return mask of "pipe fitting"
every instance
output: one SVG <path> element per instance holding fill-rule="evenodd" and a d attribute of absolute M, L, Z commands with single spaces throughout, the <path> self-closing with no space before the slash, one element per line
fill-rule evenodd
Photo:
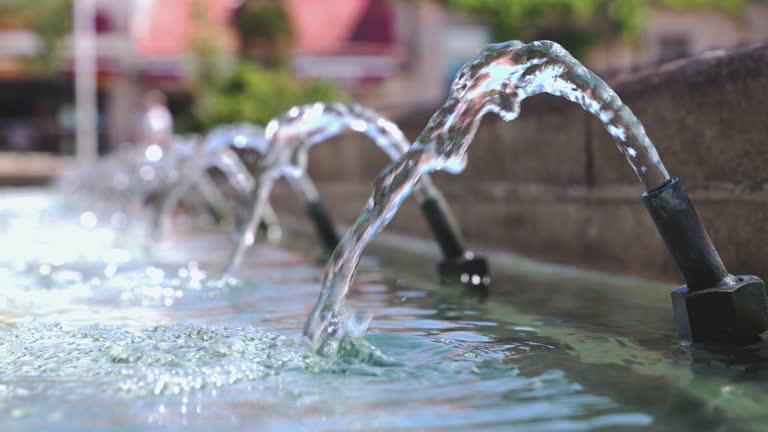
<path fill-rule="evenodd" d="M 680 180 L 674 177 L 659 187 L 643 194 L 643 199 L 667 247 L 687 283 L 671 293 L 676 326 L 680 336 L 695 343 L 738 345 L 754 344 L 764 339 L 768 330 L 768 301 L 764 282 L 755 276 L 733 276 L 727 271 L 700 220 Z"/>
<path fill-rule="evenodd" d="M 471 252 L 467 251 L 464 256 L 441 260 L 438 264 L 437 269 L 442 282 L 447 283 L 460 283 L 468 287 L 488 287 L 491 282 L 489 267 L 487 260 L 481 256 L 476 256 Z"/>
<path fill-rule="evenodd" d="M 444 201 L 435 197 L 427 197 L 420 203 L 420 207 L 430 229 L 441 250 L 443 257 L 447 260 L 463 258 L 465 251 L 462 238 L 460 231 Z"/>
<path fill-rule="evenodd" d="M 671 295 L 676 326 L 680 336 L 695 343 L 726 345 L 751 345 L 763 341 L 768 331 L 768 303 L 764 282 L 756 276 L 745 275 L 734 277 L 734 282 L 697 290 L 690 290 L 688 286 L 684 285 L 673 291 Z"/>
<path fill-rule="evenodd" d="M 321 200 L 309 200 L 307 204 L 306 210 L 309 217 L 312 221 L 315 227 L 315 229 L 325 249 L 332 252 L 336 247 L 340 240 L 334 224 L 325 206 Z"/>
<path fill-rule="evenodd" d="M 475 255 L 471 252 L 466 250 L 459 228 L 446 204 L 437 197 L 431 196 L 424 199 L 420 204 L 422 212 L 441 250 L 443 257 L 437 268 L 441 281 L 449 283 L 460 283 L 469 287 L 488 286 L 491 281 L 488 263 L 484 257 Z"/>
<path fill-rule="evenodd" d="M 669 251 L 673 257 L 688 286 L 692 290 L 703 289 L 715 286 L 719 284 L 730 276 L 711 241 L 694 208 L 681 181 L 676 178 L 672 178 L 659 187 L 643 194 L 643 199 Z"/>
<path fill-rule="evenodd" d="M 438 274 L 442 282 L 459 283 L 472 287 L 483 286 L 488 286 L 491 280 L 488 263 L 484 257 L 476 255 L 465 249 L 460 231 L 444 201 L 438 197 L 427 197 L 420 204 L 423 214 L 432 233 L 440 248 L 443 258 L 437 265 Z M 315 227 L 316 231 L 326 250 L 332 252 L 336 247 L 340 240 L 334 224 L 328 211 L 321 200 L 308 200 L 306 210 Z"/>

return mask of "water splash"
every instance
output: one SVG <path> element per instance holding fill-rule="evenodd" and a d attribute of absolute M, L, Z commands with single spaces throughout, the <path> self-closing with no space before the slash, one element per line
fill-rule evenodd
<path fill-rule="evenodd" d="M 95 216 L 95 221 L 109 221 L 116 228 L 125 228 L 129 224 L 139 226 L 150 197 L 161 192 L 178 181 L 180 172 L 194 153 L 197 140 L 195 136 L 179 137 L 165 147 L 154 144 L 143 148 L 126 145 L 109 155 L 98 160 L 78 165 L 63 176 L 58 183 L 58 188 L 73 200 L 80 207 L 89 211 Z"/>
<path fill-rule="evenodd" d="M 186 393 L 209 387 L 219 387 L 278 373 L 282 370 L 303 369 L 321 365 L 322 361 L 313 355 L 300 340 L 249 327 L 215 327 L 189 324 L 153 327 L 136 333 L 109 326 L 94 325 L 71 329 L 55 324 L 25 326 L 0 333 L 0 368 L 3 382 L 22 382 L 24 376 L 71 382 L 101 382 L 101 387 L 108 392 L 137 396 Z"/>
<path fill-rule="evenodd" d="M 570 342 L 578 339 L 586 349 L 611 336 L 576 332 L 555 340 L 546 335 L 563 334 L 562 322 L 543 323 L 540 317 L 522 316 L 511 307 L 500 312 L 510 321 L 497 322 L 497 310 L 420 291 L 419 285 L 386 287 L 377 273 L 358 278 L 358 301 L 382 311 L 378 324 L 391 330 L 366 336 L 380 351 L 360 340 L 345 337 L 335 357 L 317 356 L 311 345 L 294 331 L 296 319 L 305 315 L 309 292 L 316 293 L 317 269 L 308 265 L 311 260 L 300 254 L 270 247 L 259 248 L 255 267 L 247 269 L 256 281 L 214 287 L 201 267 L 130 261 L 112 268 L 131 256 L 104 252 L 111 242 L 86 242 L 88 230 L 80 226 L 77 215 L 48 197 L 46 209 L 35 209 L 37 203 L 3 199 L 0 205 L 15 210 L 9 215 L 0 207 L 0 222 L 14 231 L 19 226 L 7 223 L 20 217 L 27 225 L 38 219 L 39 225 L 25 232 L 2 232 L 6 244 L 21 245 L 30 233 L 62 245 L 67 254 L 60 268 L 24 261 L 51 280 L 42 286 L 37 278 L 26 287 L 37 295 L 18 294 L 36 310 L 43 303 L 71 292 L 77 310 L 93 314 L 77 317 L 58 309 L 42 311 L 33 318 L 13 305 L 10 312 L 22 314 L 5 326 L 0 312 L 0 430 L 29 431 L 69 429 L 206 430 L 256 424 L 274 430 L 298 429 L 331 430 L 350 428 L 384 430 L 414 427 L 425 430 L 496 428 L 533 430 L 647 427 L 656 419 L 614 402 L 609 395 L 592 395 L 570 376 L 588 370 L 604 371 L 603 363 L 622 364 L 621 358 L 636 358 L 635 350 L 626 355 L 626 344 L 609 344 L 612 350 L 596 362 L 582 361 Z M 180 254 L 200 255 L 198 248 L 217 250 L 209 237 L 194 237 L 175 244 Z M 369 315 L 350 314 L 346 336 L 364 333 Z M 626 370 L 625 385 L 648 378 Z M 20 288 L 17 280 L 0 280 L 4 296 L 9 286 Z M 50 244 L 41 244 L 31 258 L 51 249 Z M 88 249 L 84 263 L 72 249 Z M 702 416 L 695 410 L 690 423 L 701 424 Z M 65 222 L 77 229 L 66 234 L 60 230 Z M 89 290 L 80 297 L 76 288 L 86 283 Z M 100 282 L 89 283 L 90 275 L 100 275 Z M 667 412 L 659 405 L 660 420 Z M 285 296 L 287 286 L 295 296 Z M 720 382 L 705 383 L 714 389 Z M 166 308 L 167 300 L 179 301 Z M 34 219 L 31 213 L 46 213 Z M 45 324 L 51 319 L 63 324 Z M 600 379 L 600 373 L 585 379 Z"/>
<path fill-rule="evenodd" d="M 195 188 L 216 208 L 226 208 L 225 199 L 220 196 L 214 181 L 208 174 L 209 169 L 216 168 L 223 172 L 227 180 L 241 198 L 247 198 L 252 194 L 255 187 L 255 180 L 233 149 L 257 151 L 260 155 L 266 152 L 266 145 L 263 128 L 246 122 L 242 124 L 220 126 L 211 131 L 197 148 L 191 162 L 184 168 L 181 178 L 165 195 L 155 215 L 151 230 L 154 238 L 161 238 L 169 229 L 174 211 L 183 197 L 190 189 Z M 265 210 L 265 222 L 269 239 L 278 239 L 281 234 L 277 216 L 268 203 Z"/>
<path fill-rule="evenodd" d="M 454 81 L 447 101 L 431 119 L 426 128 L 405 155 L 389 166 L 377 177 L 372 195 L 366 207 L 335 250 L 325 270 L 320 296 L 315 307 L 306 320 L 304 332 L 321 352 L 333 353 L 346 332 L 344 301 L 364 248 L 380 230 L 385 227 L 424 174 L 437 170 L 459 173 L 466 167 L 466 154 L 484 114 L 494 112 L 506 121 L 512 121 L 519 115 L 521 102 L 526 98 L 541 93 L 550 93 L 576 103 L 599 118 L 646 188 L 651 189 L 663 184 L 669 176 L 641 123 L 606 83 L 582 65 L 562 47 L 554 42 L 542 41 L 525 44 L 517 41 L 488 45 L 475 59 L 463 67 Z"/>
<path fill-rule="evenodd" d="M 319 196 L 306 171 L 309 149 L 318 144 L 349 130 L 364 134 L 372 140 L 391 160 L 396 160 L 408 151 L 410 143 L 396 124 L 386 119 L 374 111 L 357 104 L 348 105 L 339 103 L 317 103 L 308 105 L 294 107 L 281 116 L 270 121 L 266 129 L 266 138 L 268 142 L 268 149 L 258 175 L 259 179 L 249 222 L 239 236 L 240 240 L 230 256 L 224 272 L 230 272 L 238 267 L 246 251 L 253 243 L 255 230 L 261 220 L 273 186 L 278 178 L 285 176 L 294 189 L 300 191 L 307 202 L 318 202 Z M 427 176 L 422 177 L 417 190 L 420 201 L 428 197 L 443 199 Z"/>

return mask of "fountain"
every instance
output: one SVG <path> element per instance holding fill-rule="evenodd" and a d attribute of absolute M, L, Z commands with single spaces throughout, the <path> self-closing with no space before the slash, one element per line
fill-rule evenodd
<path fill-rule="evenodd" d="M 231 271 L 239 265 L 246 250 L 253 242 L 253 232 L 262 219 L 273 184 L 280 176 L 285 176 L 296 190 L 312 190 L 311 194 L 305 194 L 310 214 L 329 249 L 337 248 L 338 240 L 335 230 L 314 186 L 308 187 L 308 177 L 306 170 L 309 148 L 349 130 L 364 134 L 373 140 L 379 148 L 394 161 L 407 152 L 410 144 L 398 127 L 375 112 L 359 105 L 329 104 L 317 103 L 309 105 L 293 107 L 286 114 L 271 121 L 267 126 L 266 137 L 269 144 L 259 175 L 259 185 L 255 194 L 254 205 L 249 222 L 240 234 L 240 241 L 228 261 L 227 271 Z M 445 280 L 455 280 L 471 286 L 486 286 L 491 282 L 485 258 L 476 256 L 465 248 L 459 229 L 442 195 L 427 176 L 422 176 L 416 187 L 416 197 L 429 226 L 441 249 L 443 260 L 438 266 L 439 275 Z"/>
<path fill-rule="evenodd" d="M 255 186 L 255 181 L 232 147 L 239 149 L 252 150 L 263 153 L 265 145 L 263 138 L 263 130 L 255 125 L 243 124 L 220 126 L 211 131 L 202 142 L 198 144 L 193 156 L 181 171 L 181 178 L 165 193 L 155 214 L 151 230 L 153 239 L 162 239 L 165 233 L 169 231 L 174 212 L 182 198 L 191 188 L 197 188 L 208 201 L 217 203 L 221 201 L 217 186 L 208 173 L 209 169 L 216 168 L 224 174 L 228 182 L 239 196 L 237 201 L 248 198 Z M 277 216 L 271 206 L 267 205 L 262 227 L 270 240 L 277 240 L 282 235 Z M 240 225 L 236 220 L 235 226 Z"/>
<path fill-rule="evenodd" d="M 645 187 L 643 198 L 659 230 L 687 283 L 672 294 L 675 315 L 680 336 L 702 343 L 749 344 L 760 341 L 768 328 L 766 293 L 763 282 L 755 276 L 732 276 L 727 272 L 703 227 L 679 180 L 669 176 L 641 123 L 601 79 L 582 65 L 558 44 L 546 41 L 523 44 L 517 40 L 489 46 L 463 68 L 454 81 L 447 101 L 431 119 L 426 128 L 405 154 L 379 174 L 367 206 L 343 238 L 327 264 L 318 301 L 305 323 L 304 332 L 320 352 L 333 353 L 348 330 L 347 316 L 354 315 L 344 310 L 344 301 L 364 248 L 392 218 L 402 203 L 426 173 L 438 170 L 460 173 L 466 165 L 468 149 L 484 114 L 494 112 L 507 122 L 519 116 L 521 102 L 526 98 L 541 93 L 550 93 L 578 104 L 601 121 Z"/>
<path fill-rule="evenodd" d="M 109 262 L 109 239 L 87 239 L 98 232 L 80 225 L 77 214 L 42 190 L 40 204 L 19 192 L 19 198 L 4 196 L 0 216 L 2 242 L 7 245 L 0 268 L 0 378 L 2 385 L 0 429 L 17 431 L 104 428 L 117 424 L 129 430 L 247 428 L 339 430 L 351 424 L 360 429 L 397 430 L 412 424 L 424 430 L 499 428 L 545 431 L 555 429 L 596 430 L 653 427 L 673 429 L 681 424 L 726 426 L 765 421 L 752 391 L 757 379 L 734 382 L 732 369 L 706 364 L 706 374 L 691 374 L 691 362 L 683 356 L 688 351 L 663 331 L 666 305 L 638 295 L 640 286 L 618 294 L 639 307 L 626 310 L 589 309 L 590 287 L 574 283 L 525 285 L 510 293 L 521 302 L 507 302 L 501 291 L 489 302 L 410 277 L 405 283 L 388 283 L 374 271 L 361 271 L 354 300 L 376 307 L 378 327 L 388 329 L 344 341 L 336 356 L 318 356 L 294 326 L 312 305 L 320 271 L 307 256 L 264 244 L 246 277 L 214 283 L 197 267 L 174 265 L 212 249 L 208 234 L 192 243 L 176 239 L 176 262 L 135 262 L 137 271 L 86 269 L 78 256 L 91 256 L 93 264 Z M 574 325 L 573 316 L 561 309 L 547 312 L 526 301 L 531 294 L 558 297 L 558 305 L 584 318 Z M 31 259 L 32 275 L 52 272 L 44 279 L 22 280 L 7 259 L 18 260 L 20 253 Z M 51 272 L 49 255 L 58 249 L 64 266 Z M 724 402 L 711 400 L 712 389 L 731 388 Z M 688 410 L 670 416 L 669 401 L 681 401 Z M 734 405 L 752 407 L 747 413 L 730 408 Z M 626 394 L 638 395 L 641 401 L 624 399 Z"/>
<path fill-rule="evenodd" d="M 255 190 L 256 182 L 233 149 L 255 151 L 261 155 L 265 155 L 267 145 L 262 127 L 250 124 L 220 126 L 209 133 L 190 167 L 186 169 L 184 179 L 175 186 L 165 197 L 160 211 L 156 215 L 153 231 L 159 234 L 167 231 L 173 212 L 184 193 L 195 184 L 201 187 L 213 183 L 206 171 L 211 168 L 217 168 L 224 173 L 228 181 L 238 191 L 240 200 L 248 203 Z M 305 201 L 308 215 L 314 224 L 319 237 L 326 249 L 332 250 L 338 242 L 338 235 L 325 207 L 311 179 L 306 175 L 300 179 L 290 182 L 292 189 Z M 258 226 L 266 231 L 268 238 L 275 240 L 280 237 L 280 229 L 277 223 L 277 216 L 267 201 Z M 235 244 L 241 241 L 245 229 L 241 226 L 246 222 L 236 222 L 235 227 Z M 247 220 L 248 214 L 241 218 Z"/>
<path fill-rule="evenodd" d="M 154 144 L 141 148 L 130 145 L 124 145 L 115 152 L 102 160 L 78 166 L 63 177 L 59 182 L 59 189 L 70 196 L 84 208 L 88 208 L 100 213 L 105 209 L 111 212 L 117 207 L 117 211 L 108 216 L 122 222 L 117 225 L 132 223 L 137 225 L 150 198 L 172 185 L 178 180 L 179 170 L 191 156 L 194 150 L 194 138 L 178 138 L 166 148 Z"/>
<path fill-rule="evenodd" d="M 270 125 L 269 142 L 256 126 L 234 125 L 213 130 L 206 138 L 181 137 L 170 143 L 122 150 L 62 180 L 63 193 L 5 189 L 0 203 L 0 296 L 0 430 L 18 431 L 103 429 L 146 430 L 266 429 L 271 430 L 597 430 L 765 430 L 768 389 L 762 384 L 768 356 L 765 346 L 717 350 L 681 342 L 668 328 L 668 301 L 657 291 L 662 285 L 575 270 L 555 271 L 548 265 L 498 275 L 492 301 L 419 278 L 425 252 L 416 241 L 399 238 L 396 260 L 415 272 L 408 275 L 366 266 L 355 276 L 362 250 L 388 222 L 408 195 L 414 191 L 445 259 L 440 269 L 471 285 L 487 283 L 469 264 L 486 262 L 468 253 L 441 196 L 425 176 L 437 169 L 460 173 L 480 118 L 489 111 L 513 121 L 524 98 L 545 91 L 573 100 L 602 120 L 646 188 L 643 199 L 687 282 L 672 295 L 680 333 L 696 342 L 749 344 L 760 339 L 765 327 L 765 288 L 755 276 L 731 276 L 717 255 L 680 181 L 668 174 L 641 125 L 610 89 L 554 43 L 510 43 L 491 46 L 462 71 L 447 102 L 412 147 L 395 126 L 361 107 L 334 104 L 302 106 Z M 212 275 L 204 269 L 221 259 L 222 232 L 177 236 L 165 253 L 151 256 L 129 246 L 124 224 L 143 231 L 154 226 L 145 214 L 177 187 L 194 189 L 182 199 L 192 210 L 234 212 L 257 204 L 266 222 L 269 185 L 283 175 L 308 203 L 319 203 L 319 195 L 304 170 L 309 147 L 346 129 L 364 133 L 396 161 L 377 178 L 373 196 L 352 230 L 340 240 L 324 206 L 311 214 L 327 248 L 337 246 L 324 277 L 321 296 L 301 335 L 295 327 L 313 305 L 322 271 L 308 254 L 265 243 L 238 277 Z M 264 163 L 255 178 L 238 150 L 261 145 Z M 377 330 L 365 335 L 371 316 L 353 311 L 362 305 L 377 311 Z M 206 171 L 210 166 L 223 172 L 228 184 Z M 234 196 L 245 200 L 246 207 L 232 205 Z M 355 296 L 346 295 L 353 277 Z"/>

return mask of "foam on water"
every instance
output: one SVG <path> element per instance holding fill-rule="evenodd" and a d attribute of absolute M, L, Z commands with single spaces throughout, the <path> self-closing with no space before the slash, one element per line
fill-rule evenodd
<path fill-rule="evenodd" d="M 669 176 L 641 123 L 609 86 L 575 59 L 562 47 L 554 42 L 542 41 L 525 44 L 517 41 L 488 45 L 478 56 L 463 67 L 454 81 L 447 101 L 433 116 L 425 129 L 405 154 L 379 174 L 366 207 L 336 248 L 326 268 L 319 299 L 305 323 L 304 332 L 322 352 L 332 353 L 344 334 L 344 301 L 364 248 L 389 222 L 423 175 L 438 169 L 458 174 L 466 166 L 468 149 L 484 115 L 491 111 L 509 122 L 519 116 L 522 100 L 540 93 L 550 93 L 578 104 L 601 121 L 646 188 L 650 190 L 664 183 Z"/>
<path fill-rule="evenodd" d="M 118 327 L 95 325 L 72 328 L 56 324 L 32 325 L 0 332 L 0 413 L 6 414 L 0 424 L 13 425 L 14 430 L 35 430 L 36 423 L 57 411 L 70 422 L 79 408 L 103 406 L 72 426 L 120 422 L 132 428 L 152 426 L 160 414 L 166 424 L 178 427 L 190 423 L 210 427 L 222 421 L 204 412 L 217 411 L 250 427 L 275 423 L 273 429 L 301 426 L 332 431 L 341 427 L 398 429 L 406 426 L 437 430 L 485 425 L 524 425 L 525 430 L 549 430 L 559 423 L 571 430 L 626 426 L 648 426 L 653 420 L 646 414 L 618 409 L 611 399 L 585 393 L 583 387 L 569 380 L 562 370 L 549 370 L 523 377 L 516 365 L 505 359 L 515 357 L 519 361 L 529 354 L 552 348 L 523 342 L 496 343 L 476 333 L 462 331 L 458 325 L 431 341 L 425 336 L 391 334 L 374 338 L 377 344 L 388 348 L 407 361 L 392 361 L 363 340 L 344 341 L 335 357 L 318 356 L 309 342 L 296 336 L 286 336 L 255 328 L 177 324 L 152 327 L 139 331 L 127 331 Z M 57 424 L 61 419 L 44 419 L 43 425 Z M 177 414 L 168 418 L 169 409 Z"/>
<path fill-rule="evenodd" d="M 44 393 L 68 391 L 111 394 L 138 398 L 149 396 L 188 394 L 256 380 L 286 372 L 304 371 L 310 374 L 343 374 L 353 370 L 364 375 L 378 375 L 385 372 L 382 368 L 400 367 L 404 365 L 388 358 L 363 339 L 348 339 L 334 358 L 318 356 L 307 341 L 298 335 L 287 336 L 248 326 L 216 326 L 193 323 L 159 325 L 130 331 L 120 327 L 96 324 L 75 327 L 54 323 L 31 323 L 0 332 L 0 381 L 4 395 L 27 394 L 32 390 Z M 406 368 L 395 373 L 410 374 Z"/>
<path fill-rule="evenodd" d="M 215 327 L 187 324 L 154 327 L 135 333 L 111 326 L 92 325 L 79 328 L 65 328 L 57 324 L 24 326 L 0 333 L 0 380 L 7 383 L 23 382 L 25 377 L 43 381 L 50 380 L 59 382 L 96 384 L 100 390 L 134 396 L 186 393 L 211 387 L 220 387 L 277 373 L 282 370 L 318 367 L 325 361 L 314 355 L 300 339 L 295 339 L 248 327 Z"/>

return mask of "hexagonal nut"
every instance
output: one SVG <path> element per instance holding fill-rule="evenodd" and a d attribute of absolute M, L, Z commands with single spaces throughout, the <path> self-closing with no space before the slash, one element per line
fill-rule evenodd
<path fill-rule="evenodd" d="M 672 292 L 673 310 L 679 335 L 695 343 L 723 345 L 751 345 L 764 340 L 768 331 L 768 301 L 764 281 L 754 276 L 745 275 L 736 277 L 738 282 L 690 292 L 685 285 Z"/>
<path fill-rule="evenodd" d="M 475 287 L 487 287 L 491 281 L 487 260 L 481 256 L 475 256 L 468 252 L 467 255 L 460 258 L 441 261 L 438 265 L 438 273 L 442 282 L 449 283 L 460 283 L 466 286 Z"/>

